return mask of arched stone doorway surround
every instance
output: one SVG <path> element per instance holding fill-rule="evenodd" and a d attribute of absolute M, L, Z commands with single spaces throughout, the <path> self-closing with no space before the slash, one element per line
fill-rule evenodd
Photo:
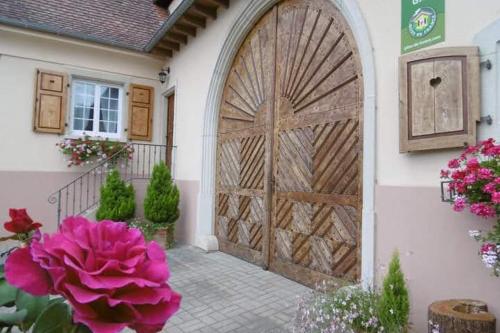
<path fill-rule="evenodd" d="M 276 0 L 251 0 L 235 22 L 226 39 L 220 53 L 212 76 L 205 108 L 202 138 L 202 169 L 200 190 L 198 198 L 198 212 L 196 224 L 196 246 L 208 251 L 218 249 L 217 239 L 214 235 L 214 208 L 217 134 L 219 108 L 225 81 L 234 58 L 246 36 L 258 21 L 266 12 L 280 1 Z M 368 29 L 357 1 L 353 0 L 330 0 L 339 9 L 350 26 L 358 47 L 363 71 L 364 100 L 363 139 L 363 199 L 362 222 L 361 279 L 365 285 L 372 285 L 374 280 L 375 244 L 375 216 L 374 212 L 376 125 L 376 94 L 375 71 L 373 52 Z"/>

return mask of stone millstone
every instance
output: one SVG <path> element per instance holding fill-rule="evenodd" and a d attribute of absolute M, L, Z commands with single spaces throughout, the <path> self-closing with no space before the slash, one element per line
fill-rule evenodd
<path fill-rule="evenodd" d="M 489 312 L 486 304 L 482 302 L 473 300 L 446 300 L 432 303 L 429 307 L 428 314 L 429 318 L 429 322 L 439 325 L 439 333 L 496 333 L 496 318 Z M 429 328 L 428 332 L 432 333 L 432 327 L 429 323 Z"/>

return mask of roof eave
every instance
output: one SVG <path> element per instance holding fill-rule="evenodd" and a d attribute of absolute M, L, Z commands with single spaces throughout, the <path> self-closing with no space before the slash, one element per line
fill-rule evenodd
<path fill-rule="evenodd" d="M 87 35 L 74 32 L 67 32 L 52 26 L 41 24 L 29 22 L 25 22 L 0 16 L 0 24 L 31 30 L 53 34 L 60 36 L 72 38 L 105 45 L 124 49 L 137 52 L 144 52 L 144 49 L 134 47 L 127 44 L 102 39 Z"/>

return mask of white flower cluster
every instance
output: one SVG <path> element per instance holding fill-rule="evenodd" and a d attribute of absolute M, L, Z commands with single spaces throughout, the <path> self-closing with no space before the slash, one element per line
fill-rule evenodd
<path fill-rule="evenodd" d="M 497 245 L 496 248 L 491 247 L 493 248 L 487 250 L 483 252 L 481 256 L 483 262 L 487 268 L 492 269 L 498 269 L 498 265 L 500 250 L 500 245 Z"/>
<path fill-rule="evenodd" d="M 355 333 L 361 330 L 372 333 L 378 333 L 385 332 L 379 321 L 376 309 L 377 298 L 373 292 L 364 290 L 359 287 L 345 287 L 338 289 L 338 286 L 329 289 L 324 283 L 318 290 L 311 292 L 300 299 L 294 325 L 294 333 Z"/>

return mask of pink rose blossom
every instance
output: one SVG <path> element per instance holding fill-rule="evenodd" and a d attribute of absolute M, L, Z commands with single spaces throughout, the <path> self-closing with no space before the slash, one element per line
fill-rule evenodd
<path fill-rule="evenodd" d="M 483 203 L 475 203 L 470 206 L 470 208 L 471 212 L 479 216 L 487 218 L 496 216 L 496 212 L 494 208 L 490 205 Z"/>
<path fill-rule="evenodd" d="M 478 172 L 478 178 L 483 180 L 488 179 L 490 179 L 493 175 L 492 170 L 487 168 L 480 168 Z"/>
<path fill-rule="evenodd" d="M 455 169 L 459 167 L 460 165 L 460 163 L 458 159 L 453 159 L 448 162 L 448 167 L 452 169 Z"/>
<path fill-rule="evenodd" d="M 56 294 L 64 296 L 71 305 L 74 311 L 73 322 L 85 324 L 94 333 L 110 333 L 119 332 L 128 327 L 140 333 L 150 333 L 160 331 L 168 319 L 179 309 L 181 296 L 173 291 L 167 283 L 169 272 L 164 251 L 156 242 L 146 243 L 140 231 L 129 227 L 124 223 L 105 221 L 94 223 L 82 217 L 72 217 L 65 220 L 57 233 L 52 235 L 44 234 L 42 240 L 33 240 L 30 247 L 18 249 L 9 256 L 5 266 L 6 279 L 9 283 L 35 295 Z"/>
<path fill-rule="evenodd" d="M 454 202 L 453 207 L 453 208 L 456 212 L 460 212 L 464 210 L 466 203 L 463 197 L 457 197 Z"/>

